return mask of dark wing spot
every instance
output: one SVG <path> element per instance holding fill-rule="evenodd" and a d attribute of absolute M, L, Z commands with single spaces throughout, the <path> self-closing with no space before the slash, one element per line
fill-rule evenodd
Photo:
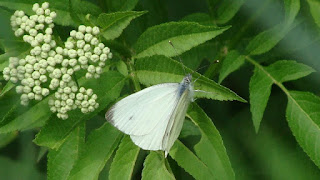
<path fill-rule="evenodd" d="M 128 119 L 131 120 L 133 119 L 133 116 L 132 116 Z"/>

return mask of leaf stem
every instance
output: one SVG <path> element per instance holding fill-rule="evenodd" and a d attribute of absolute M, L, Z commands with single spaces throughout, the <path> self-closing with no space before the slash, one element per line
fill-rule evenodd
<path fill-rule="evenodd" d="M 141 89 L 141 87 L 135 72 L 133 66 L 133 58 L 132 60 L 128 62 L 129 71 L 129 75 L 133 83 L 135 91 L 140 91 Z"/>
<path fill-rule="evenodd" d="M 258 68 L 266 74 L 273 82 L 275 84 L 289 97 L 291 97 L 289 92 L 283 85 L 283 84 L 275 79 L 274 78 L 270 73 L 266 71 L 264 67 L 258 63 L 253 59 L 249 56 L 246 56 L 245 59 L 256 67 Z"/>

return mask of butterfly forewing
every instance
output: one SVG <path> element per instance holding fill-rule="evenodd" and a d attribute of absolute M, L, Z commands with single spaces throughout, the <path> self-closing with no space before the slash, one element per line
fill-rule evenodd
<path fill-rule="evenodd" d="M 162 124 L 167 124 L 174 108 L 178 102 L 177 96 L 176 95 L 179 83 L 166 83 L 149 87 L 127 97 L 121 100 L 112 107 L 106 114 L 106 119 L 110 122 L 116 127 L 123 132 L 129 135 L 140 136 L 146 135 L 150 133 L 154 133 L 155 129 Z"/>

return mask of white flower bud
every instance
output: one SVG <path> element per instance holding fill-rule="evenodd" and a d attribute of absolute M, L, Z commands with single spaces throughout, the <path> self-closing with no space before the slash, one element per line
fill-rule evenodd
<path fill-rule="evenodd" d="M 20 28 L 18 28 L 15 32 L 15 36 L 18 36 L 16 37 L 23 35 L 24 34 L 24 30 L 23 30 Z"/>
<path fill-rule="evenodd" d="M 103 52 L 102 51 L 99 47 L 95 47 L 94 49 L 94 53 L 97 55 L 99 55 Z"/>
<path fill-rule="evenodd" d="M 34 3 L 36 4 L 33 4 L 32 10 L 35 12 L 39 9 L 40 5 L 38 3 Z"/>
<path fill-rule="evenodd" d="M 47 82 L 47 76 L 43 75 L 41 75 L 39 79 L 42 83 Z"/>
<path fill-rule="evenodd" d="M 57 47 L 56 49 L 56 53 L 59 54 L 63 54 L 63 48 L 61 47 Z"/>
<path fill-rule="evenodd" d="M 83 94 L 81 93 L 77 93 L 76 97 L 78 101 L 79 99 L 80 101 L 83 100 Z"/>
<path fill-rule="evenodd" d="M 80 32 L 77 32 L 75 38 L 76 36 L 76 39 L 82 40 L 84 38 L 84 34 Z"/>
<path fill-rule="evenodd" d="M 77 32 L 78 31 L 72 30 L 70 33 L 71 38 L 72 37 L 75 37 Z"/>
<path fill-rule="evenodd" d="M 85 41 L 83 40 L 78 40 L 77 43 L 77 48 L 82 49 L 85 45 Z"/>
<path fill-rule="evenodd" d="M 56 45 L 56 41 L 55 40 L 51 40 L 49 44 L 50 44 L 51 47 L 55 47 Z"/>
<path fill-rule="evenodd" d="M 28 95 L 26 94 L 22 94 L 20 98 L 22 102 L 23 101 L 28 101 Z"/>
<path fill-rule="evenodd" d="M 39 86 L 35 86 L 33 89 L 33 92 L 36 94 L 41 94 L 42 90 L 43 89 Z"/>
<path fill-rule="evenodd" d="M 61 107 L 61 102 L 59 100 L 55 100 L 55 104 L 54 102 L 55 107 L 57 107 L 57 108 Z"/>
<path fill-rule="evenodd" d="M 60 54 L 56 54 L 54 57 L 55 60 L 57 64 L 60 64 L 62 62 L 63 58 L 64 57 Z"/>
<path fill-rule="evenodd" d="M 101 54 L 99 58 L 101 62 L 105 62 L 107 59 L 108 58 L 106 54 Z"/>
<path fill-rule="evenodd" d="M 40 94 L 36 94 L 35 96 L 35 100 L 40 101 L 42 100 L 42 96 Z"/>
<path fill-rule="evenodd" d="M 42 88 L 42 93 L 41 91 L 42 96 L 46 96 L 49 95 L 49 89 L 45 88 Z"/>
<path fill-rule="evenodd" d="M 98 74 L 102 74 L 102 68 L 100 67 L 96 67 L 95 72 Z"/>
<path fill-rule="evenodd" d="M 81 24 L 78 28 L 78 31 L 82 33 L 85 33 L 86 31 L 86 26 L 82 25 Z"/>
<path fill-rule="evenodd" d="M 93 106 L 89 106 L 88 109 L 89 112 L 93 112 L 95 110 Z"/>
<path fill-rule="evenodd" d="M 69 74 L 65 74 L 62 76 L 62 80 L 65 82 L 70 82 L 71 80 L 71 76 Z"/>
<path fill-rule="evenodd" d="M 96 26 L 92 28 L 92 34 L 94 35 L 98 35 L 100 32 L 99 28 Z"/>
<path fill-rule="evenodd" d="M 67 105 L 72 106 L 74 103 L 75 102 L 71 99 L 67 99 L 66 102 Z"/>
<path fill-rule="evenodd" d="M 94 72 L 95 74 L 95 66 L 91 65 L 89 65 L 87 71 L 88 69 L 88 72 L 93 74 Z"/>
<path fill-rule="evenodd" d="M 86 107 L 90 106 L 89 105 L 88 101 L 84 100 L 83 102 L 82 100 L 81 106 L 86 108 Z"/>
<path fill-rule="evenodd" d="M 34 71 L 32 74 L 32 78 L 35 79 L 39 79 L 40 77 L 40 73 L 38 71 Z"/>
<path fill-rule="evenodd" d="M 46 28 L 45 33 L 48 34 L 52 35 L 53 31 L 52 28 Z"/>
<path fill-rule="evenodd" d="M 77 65 L 73 67 L 74 72 L 75 71 L 79 71 L 80 69 L 80 65 Z"/>
<path fill-rule="evenodd" d="M 36 86 L 40 86 L 41 84 L 40 80 L 35 80 L 35 84 Z"/>
<path fill-rule="evenodd" d="M 91 38 L 93 39 L 89 42 L 93 45 L 98 45 L 99 41 L 95 36 L 94 38 Z"/>
<path fill-rule="evenodd" d="M 86 32 L 89 33 L 93 32 L 92 31 L 92 27 L 88 26 L 86 28 Z"/>
<path fill-rule="evenodd" d="M 64 93 L 66 94 L 70 94 L 71 92 L 71 88 L 69 87 L 65 87 L 63 90 Z"/>
<path fill-rule="evenodd" d="M 84 35 L 84 39 L 86 42 L 90 42 L 91 41 L 93 37 L 92 34 L 86 34 Z"/>
<path fill-rule="evenodd" d="M 50 11 L 51 13 L 50 9 L 45 9 L 44 14 L 48 16 L 50 16 Z"/>
<path fill-rule="evenodd" d="M 65 88 L 67 85 L 68 84 L 64 81 L 60 81 L 60 86 L 61 88 Z"/>
<path fill-rule="evenodd" d="M 91 73 L 87 72 L 85 76 L 88 80 L 89 79 L 93 77 L 93 75 Z"/>
<path fill-rule="evenodd" d="M 56 12 L 52 12 L 51 11 L 50 16 L 52 19 L 56 18 L 57 15 Z"/>
<path fill-rule="evenodd" d="M 73 75 L 74 71 L 73 69 L 68 69 L 67 72 L 67 74 L 71 75 L 69 76 Z"/>
<path fill-rule="evenodd" d="M 31 88 L 28 86 L 24 86 L 23 88 L 23 92 L 26 93 L 27 93 L 31 92 Z"/>
<path fill-rule="evenodd" d="M 40 8 L 39 7 L 36 11 L 36 14 L 39 15 L 39 16 L 44 14 L 44 9 Z M 40 22 L 38 18 L 39 23 L 43 23 L 44 22 Z"/>
<path fill-rule="evenodd" d="M 41 9 L 48 9 L 49 7 L 49 3 L 48 2 L 44 2 L 41 7 L 43 8 Z"/>
<path fill-rule="evenodd" d="M 35 27 L 36 30 L 43 30 L 44 28 L 44 24 L 37 24 Z M 37 21 L 39 21 L 40 17 L 39 18 L 38 16 Z M 41 21 L 43 20 L 42 18 Z M 42 17 L 44 17 L 43 15 Z"/>
<path fill-rule="evenodd" d="M 68 99 L 68 95 L 64 93 L 61 95 L 61 99 L 64 100 L 64 101 Z"/>
<path fill-rule="evenodd" d="M 55 69 L 53 72 L 53 77 L 56 78 L 60 78 L 62 74 L 60 69 Z"/>
<path fill-rule="evenodd" d="M 19 95 L 20 94 L 23 92 L 23 86 L 19 85 L 17 86 L 16 87 L 16 91 Z"/>
<path fill-rule="evenodd" d="M 96 102 L 94 99 L 91 99 L 88 101 L 91 106 L 94 106 Z"/>
<path fill-rule="evenodd" d="M 62 74 L 66 74 L 68 69 L 66 67 L 62 67 L 61 70 Z"/>
<path fill-rule="evenodd" d="M 28 94 L 28 98 L 31 100 L 35 98 L 35 94 L 31 92 L 29 93 Z"/>
<path fill-rule="evenodd" d="M 70 49 L 68 52 L 68 56 L 71 58 L 73 58 L 77 57 L 77 51 L 73 49 Z"/>
<path fill-rule="evenodd" d="M 113 55 L 114 54 L 110 53 L 108 55 L 108 59 L 112 59 Z"/>
<path fill-rule="evenodd" d="M 103 48 L 103 53 L 106 54 L 110 53 L 110 49 L 108 47 L 104 47 L 106 48 Z"/>
<path fill-rule="evenodd" d="M 51 35 L 47 34 L 46 33 L 43 37 L 43 41 L 46 43 L 51 43 L 52 37 Z"/>
<path fill-rule="evenodd" d="M 54 113 L 57 112 L 57 108 L 55 106 L 51 106 L 53 107 L 50 107 L 50 111 Z"/>
<path fill-rule="evenodd" d="M 81 108 L 81 112 L 85 114 L 89 112 L 87 108 Z"/>
<path fill-rule="evenodd" d="M 93 90 L 91 89 L 87 89 L 86 92 L 87 95 L 89 96 L 93 95 Z"/>
<path fill-rule="evenodd" d="M 99 61 L 100 57 L 98 55 L 94 54 L 91 56 L 91 61 L 95 63 Z"/>
<path fill-rule="evenodd" d="M 91 46 L 89 44 L 85 44 L 83 48 L 84 51 L 87 52 L 91 50 Z"/>
<path fill-rule="evenodd" d="M 68 41 L 65 43 L 65 47 L 68 49 L 73 49 L 74 48 L 74 44 L 72 42 Z"/>
<path fill-rule="evenodd" d="M 61 64 L 63 67 L 67 67 L 69 63 L 69 60 L 68 59 L 64 59 Z"/>

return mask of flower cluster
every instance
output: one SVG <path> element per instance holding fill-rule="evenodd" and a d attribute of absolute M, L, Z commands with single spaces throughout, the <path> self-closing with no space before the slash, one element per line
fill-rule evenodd
<path fill-rule="evenodd" d="M 78 27 L 78 31 L 74 30 L 70 32 L 70 36 L 64 44 L 64 47 L 58 46 L 53 35 L 53 21 L 57 14 L 49 9 L 49 3 L 45 2 L 40 6 L 38 3 L 34 4 L 32 9 L 36 15 L 27 16 L 23 11 L 16 11 L 11 18 L 11 24 L 16 36 L 22 36 L 23 40 L 32 46 L 31 53 L 24 58 L 9 57 L 9 66 L 3 69 L 3 76 L 5 80 L 20 84 L 16 86 L 16 92 L 21 94 L 21 104 L 26 105 L 32 100 L 41 100 L 50 93 L 50 89 L 56 91 L 53 98 L 49 100 L 49 105 L 52 112 L 57 112 L 57 116 L 62 119 L 68 119 L 67 112 L 76 108 L 80 108 L 83 113 L 93 112 L 99 105 L 96 101 L 97 95 L 93 93 L 92 89 L 86 89 L 83 87 L 78 88 L 73 75 L 77 71 L 83 69 L 87 71 L 85 77 L 88 78 L 99 78 L 106 60 L 112 58 L 112 54 L 109 48 L 99 41 L 98 36 L 100 32 L 99 28 L 82 25 Z"/>

